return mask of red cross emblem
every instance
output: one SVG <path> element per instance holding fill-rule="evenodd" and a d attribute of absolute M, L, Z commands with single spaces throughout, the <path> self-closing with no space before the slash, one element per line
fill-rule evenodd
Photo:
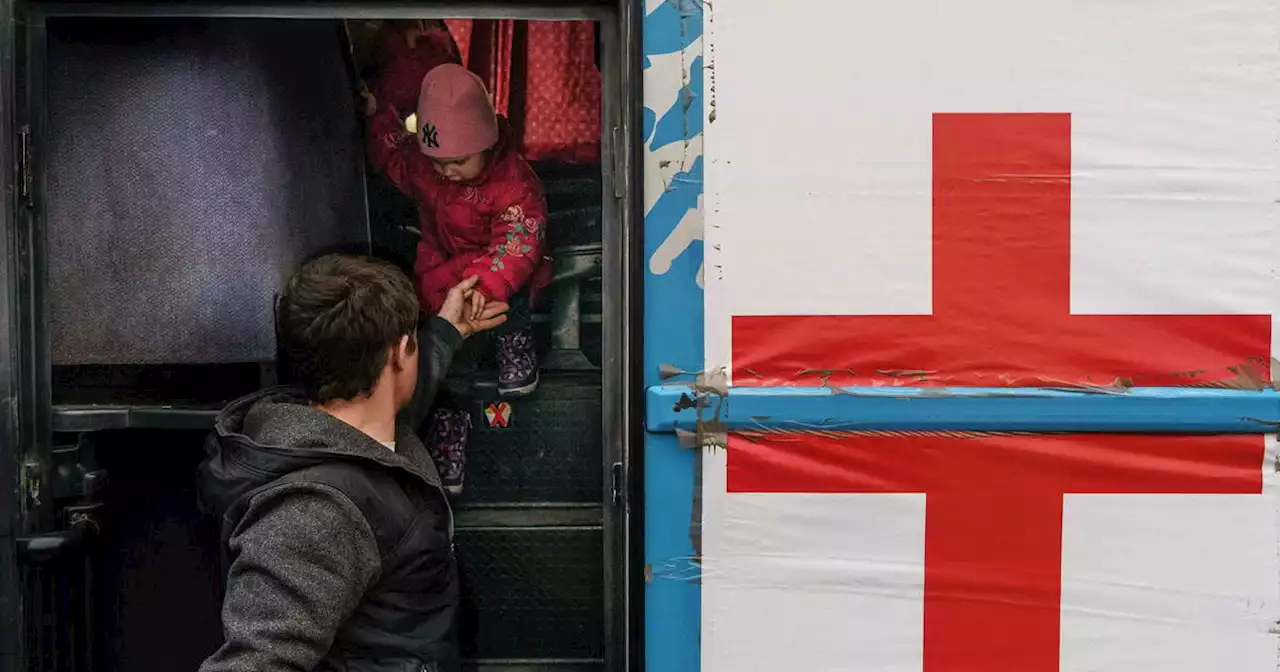
<path fill-rule="evenodd" d="M 1222 378 L 1230 367 L 1255 359 L 1268 362 L 1271 321 L 1269 316 L 1091 316 L 1070 314 L 1070 116 L 1065 114 L 945 115 L 934 117 L 934 312 L 929 316 L 733 317 L 734 380 L 737 384 L 794 383 L 801 370 L 828 367 L 858 371 L 835 383 L 871 383 L 877 369 L 923 369 L 943 372 L 942 383 L 973 385 L 1035 385 L 1041 376 L 1065 380 L 1131 378 L 1142 384 L 1178 384 L 1177 372 L 1199 369 Z M 926 493 L 923 670 L 1058 672 L 1064 493 L 1260 493 L 1264 447 L 1262 436 L 1042 436 L 930 438 L 899 436 L 729 438 L 727 492 Z"/>
<path fill-rule="evenodd" d="M 512 408 L 507 401 L 491 403 L 485 410 L 485 414 L 490 427 L 508 427 L 509 425 Z"/>
<path fill-rule="evenodd" d="M 955 436 L 946 438 L 899 435 L 837 437 L 771 435 L 746 438 L 729 436 L 726 489 L 730 493 L 918 493 L 926 494 L 923 626 L 923 672 L 1059 672 L 1062 571 L 1063 495 L 1069 494 L 1261 494 L 1265 445 L 1262 435 L 1170 436 L 1132 435 Z"/>
<path fill-rule="evenodd" d="M 859 375 L 834 374 L 832 384 L 869 384 L 877 378 L 876 371 L 911 370 L 940 372 L 933 384 L 992 386 L 1045 384 L 1045 380 L 1110 382 L 1118 376 L 1139 385 L 1181 385 L 1180 373 L 1205 370 L 1204 380 L 1231 377 L 1228 369 L 1254 360 L 1269 361 L 1270 316 L 1070 315 L 1071 120 L 1069 114 L 938 114 L 933 120 L 933 315 L 904 316 L 736 316 L 731 320 L 734 385 L 787 384 L 814 385 L 816 379 L 797 375 L 814 369 L 851 370 Z"/>

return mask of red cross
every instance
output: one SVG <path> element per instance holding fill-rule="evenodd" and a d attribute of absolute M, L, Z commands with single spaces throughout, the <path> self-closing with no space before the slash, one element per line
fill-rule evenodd
<path fill-rule="evenodd" d="M 941 372 L 930 384 L 995 386 L 1043 384 L 1043 380 L 1109 382 L 1118 376 L 1143 385 L 1176 385 L 1187 381 L 1174 375 L 1203 369 L 1201 380 L 1230 378 L 1227 368 L 1254 360 L 1267 361 L 1270 348 L 1270 316 L 1070 315 L 1070 116 L 1066 114 L 939 114 L 933 119 L 933 313 L 919 316 L 738 316 L 732 320 L 734 382 L 738 385 L 816 384 L 816 377 L 797 375 L 806 370 L 854 370 L 858 376 L 835 374 L 831 383 L 860 384 L 895 376 L 875 371 L 916 370 Z M 813 240 L 815 262 L 841 264 L 840 254 Z"/>
<path fill-rule="evenodd" d="M 511 407 L 509 403 L 505 402 L 494 402 L 489 405 L 486 412 L 491 427 L 509 427 Z"/>
<path fill-rule="evenodd" d="M 771 436 L 746 439 L 731 434 L 727 454 L 727 490 L 731 493 L 926 493 L 923 643 L 924 672 L 1058 672 L 1059 651 L 1063 495 L 1069 493 L 1261 493 L 1265 439 L 1259 435 L 1180 436 L 1074 435 L 925 438 L 905 436 Z"/>

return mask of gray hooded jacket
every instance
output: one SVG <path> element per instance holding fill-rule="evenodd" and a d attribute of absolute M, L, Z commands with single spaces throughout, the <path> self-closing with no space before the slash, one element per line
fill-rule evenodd
<path fill-rule="evenodd" d="M 217 419 L 199 475 L 202 505 L 220 518 L 226 579 L 222 618 L 226 643 L 201 666 L 201 672 L 264 672 L 316 670 L 453 672 L 459 668 L 455 629 L 459 584 L 452 548 L 452 514 L 436 468 L 414 431 L 422 422 L 461 337 L 446 321 L 433 317 L 419 334 L 420 378 L 414 401 L 401 415 L 394 452 L 353 427 L 307 405 L 299 389 L 271 388 L 231 403 Z"/>

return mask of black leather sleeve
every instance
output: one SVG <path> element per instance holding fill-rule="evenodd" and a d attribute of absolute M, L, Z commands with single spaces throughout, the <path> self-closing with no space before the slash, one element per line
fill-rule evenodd
<path fill-rule="evenodd" d="M 426 418 L 431 408 L 441 381 L 447 376 L 454 354 L 463 341 L 461 334 L 447 321 L 437 316 L 431 316 L 424 323 L 418 333 L 419 355 L 419 377 L 412 402 L 402 412 L 401 417 L 410 427 L 417 429 Z"/>

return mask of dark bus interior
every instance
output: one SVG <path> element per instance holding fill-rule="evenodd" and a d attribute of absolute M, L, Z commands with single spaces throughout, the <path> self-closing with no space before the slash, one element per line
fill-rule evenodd
<path fill-rule="evenodd" d="M 300 261 L 324 249 L 369 250 L 410 270 L 419 233 L 416 205 L 365 166 L 362 123 L 355 90 L 369 70 L 370 43 L 395 25 L 450 27 L 442 21 L 222 16 L 79 16 L 35 15 L 17 30 L 28 55 L 17 84 L 29 97 L 18 113 L 24 156 L 36 168 L 22 187 L 33 259 L 28 321 L 32 324 L 28 379 L 36 404 L 26 419 L 33 444 L 22 483 L 41 485 L 26 504 L 28 542 L 20 549 L 27 669 L 141 672 L 195 668 L 221 642 L 217 526 L 197 509 L 194 476 L 215 411 L 229 399 L 288 377 L 277 362 L 271 304 L 275 292 Z M 598 135 L 565 151 L 544 149 L 529 157 L 545 188 L 556 277 L 534 317 L 543 381 L 533 396 L 512 400 L 508 426 L 492 425 L 484 411 L 497 399 L 492 361 L 480 338 L 469 340 L 448 382 L 445 402 L 468 408 L 473 421 L 465 490 L 457 502 L 457 550 L 465 581 L 461 641 L 469 670 L 578 671 L 623 669 L 629 549 L 619 472 L 626 467 L 618 431 L 622 352 L 622 210 L 610 182 L 616 148 L 599 128 L 609 128 L 613 14 L 567 9 L 559 21 L 577 24 L 576 42 L 551 41 L 552 48 L 595 50 L 566 60 L 596 68 Z M 519 79 L 538 20 L 477 18 L 463 54 Z M 513 113 L 549 99 L 538 87 L 562 85 L 566 77 L 529 77 L 502 93 Z"/>

